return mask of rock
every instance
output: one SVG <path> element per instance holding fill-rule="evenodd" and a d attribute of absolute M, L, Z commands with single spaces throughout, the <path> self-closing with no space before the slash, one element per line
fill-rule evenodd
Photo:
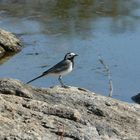
<path fill-rule="evenodd" d="M 50 88 L 37 88 L 23 83 L 17 80 L 11 79 L 1 79 L 0 82 L 0 139 L 3 140 L 53 140 L 105 140 L 140 140 L 140 106 L 137 104 L 131 104 L 119 101 L 111 98 L 98 95 L 87 90 L 81 88 L 71 87 L 66 89 L 61 87 L 57 86 Z"/>
<path fill-rule="evenodd" d="M 5 52 L 5 51 L 0 45 L 0 58 L 4 56 Z"/>
<path fill-rule="evenodd" d="M 16 52 L 20 51 L 21 47 L 20 48 L 21 44 L 20 41 L 16 36 L 11 33 L 7 31 L 3 30 L 0 28 L 0 47 L 2 48 L 7 52 Z M 1 52 L 0 54 L 1 56 Z"/>
<path fill-rule="evenodd" d="M 139 104 L 140 104 L 140 93 L 138 93 L 138 94 L 132 97 L 132 100 Z"/>

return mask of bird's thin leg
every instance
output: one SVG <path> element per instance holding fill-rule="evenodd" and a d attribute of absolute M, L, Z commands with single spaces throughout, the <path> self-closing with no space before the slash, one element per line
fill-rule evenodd
<path fill-rule="evenodd" d="M 62 76 L 60 75 L 58 79 L 62 87 L 66 88 L 69 87 L 65 85 L 62 81 Z"/>
<path fill-rule="evenodd" d="M 64 86 L 64 83 L 62 81 L 62 76 L 60 75 L 58 79 L 62 87 Z"/>

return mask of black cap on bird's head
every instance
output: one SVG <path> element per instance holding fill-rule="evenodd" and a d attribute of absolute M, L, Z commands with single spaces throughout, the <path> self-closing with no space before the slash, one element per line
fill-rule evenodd
<path fill-rule="evenodd" d="M 74 59 L 75 56 L 79 56 L 77 54 L 70 52 L 72 53 L 67 53 L 64 58 L 65 60 L 69 59 L 70 60 Z"/>

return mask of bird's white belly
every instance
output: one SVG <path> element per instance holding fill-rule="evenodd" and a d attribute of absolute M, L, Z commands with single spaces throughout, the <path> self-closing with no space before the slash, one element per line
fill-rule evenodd
<path fill-rule="evenodd" d="M 69 69 L 66 70 L 59 73 L 61 74 L 58 75 L 64 76 L 62 75 L 66 75 L 71 72 L 73 68 L 72 69 L 72 65 L 71 63 Z"/>

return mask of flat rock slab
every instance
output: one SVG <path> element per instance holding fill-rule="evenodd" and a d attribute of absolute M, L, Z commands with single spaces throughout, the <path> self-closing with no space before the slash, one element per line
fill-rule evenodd
<path fill-rule="evenodd" d="M 71 87 L 66 89 L 59 86 L 57 86 L 50 88 L 37 88 L 23 83 L 17 80 L 11 79 L 1 79 L 0 82 L 0 139 L 3 140 L 53 140 L 140 140 L 140 106 L 137 104 L 131 104 L 123 102 L 107 97 L 102 96 L 86 90 L 80 90 L 83 88 Z"/>
<path fill-rule="evenodd" d="M 6 52 L 17 52 L 21 50 L 21 45 L 20 41 L 16 36 L 11 33 L 0 28 L 0 56 L 1 56 Z"/>

